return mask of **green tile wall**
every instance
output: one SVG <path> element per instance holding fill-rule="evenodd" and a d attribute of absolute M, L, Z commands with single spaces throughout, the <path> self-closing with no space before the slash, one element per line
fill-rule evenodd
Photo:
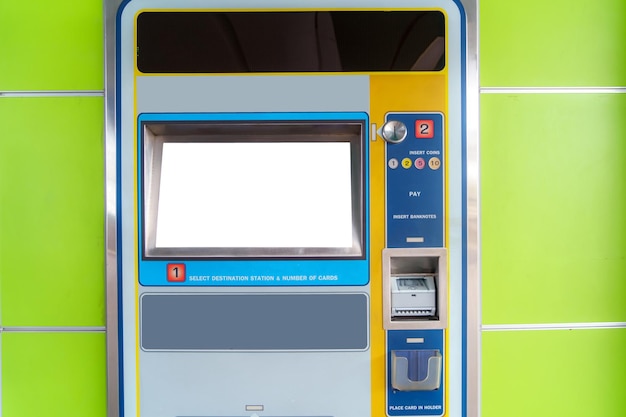
<path fill-rule="evenodd" d="M 106 417 L 106 371 L 105 334 L 87 333 L 2 333 L 2 415 L 9 417 L 32 417 L 37 416 L 58 417 Z"/>
<path fill-rule="evenodd" d="M 486 417 L 496 416 L 517 417 L 561 416 L 574 417 L 600 416 L 605 417 L 623 417 L 626 410 L 626 397 L 623 392 L 626 385 L 626 362 L 623 357 L 626 346 L 626 329 L 607 329 L 601 330 L 483 332 L 482 415 Z"/>
<path fill-rule="evenodd" d="M 510 2 L 495 0 L 480 1 L 480 44 L 481 88 L 481 136 L 482 307 L 483 325 L 515 325 L 530 328 L 542 323 L 559 323 L 565 328 L 592 322 L 601 327 L 626 320 L 626 117 L 626 90 L 613 88 L 602 94 L 589 94 L 585 87 L 626 87 L 626 4 L 623 0 Z M 626 404 L 623 393 L 626 382 L 626 329 L 492 331 L 482 333 L 482 417 L 625 416 Z M 569 95 L 537 90 L 523 91 L 524 87 L 573 88 Z M 496 93 L 498 87 L 522 89 L 516 94 Z"/>
<path fill-rule="evenodd" d="M 0 98 L 0 237 L 1 316 L 3 326 L 104 326 L 104 190 L 103 99 L 99 97 L 74 97 L 70 98 Z"/>
<path fill-rule="evenodd" d="M 105 334 L 101 332 L 52 332 L 45 327 L 104 326 L 104 190 L 103 97 L 32 98 L 0 97 L 0 325 L 6 329 L 1 334 L 1 415 L 13 417 L 51 416 L 106 416 L 106 365 Z M 103 1 L 39 0 L 21 2 L 12 0 L 0 2 L 0 91 L 102 90 L 103 86 Z M 14 326 L 34 326 L 43 330 L 35 333 L 11 332 Z"/>
<path fill-rule="evenodd" d="M 623 43 L 626 38 L 626 3 L 622 0 L 599 0 L 595 1 L 571 0 L 528 0 L 524 1 L 480 0 L 480 58 L 482 86 L 626 86 L 626 48 Z"/>
<path fill-rule="evenodd" d="M 103 1 L 86 0 L 82 1 L 68 0 L 36 0 L 26 1 L 6 0 L 0 2 L 0 90 L 95 90 L 103 88 Z"/>
<path fill-rule="evenodd" d="M 483 322 L 487 324 L 626 321 L 626 215 L 626 94 L 482 94 L 481 157 L 483 260 Z"/>

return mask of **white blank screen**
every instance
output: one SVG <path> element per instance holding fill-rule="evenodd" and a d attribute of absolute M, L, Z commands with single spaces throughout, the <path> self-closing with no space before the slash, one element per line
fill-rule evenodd
<path fill-rule="evenodd" d="M 351 247 L 353 243 L 352 224 L 352 188 L 350 143 L 346 142 L 190 143 L 176 142 L 164 142 L 163 147 L 156 229 L 156 247 L 169 248 L 229 247 L 236 248 L 330 248 Z"/>

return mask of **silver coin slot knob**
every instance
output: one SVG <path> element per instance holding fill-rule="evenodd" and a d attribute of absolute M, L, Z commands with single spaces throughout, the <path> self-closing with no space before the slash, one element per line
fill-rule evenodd
<path fill-rule="evenodd" d="M 406 138 L 407 134 L 407 128 L 405 124 L 399 121 L 388 121 L 383 125 L 381 129 L 380 134 L 384 140 L 390 143 L 400 143 Z"/>

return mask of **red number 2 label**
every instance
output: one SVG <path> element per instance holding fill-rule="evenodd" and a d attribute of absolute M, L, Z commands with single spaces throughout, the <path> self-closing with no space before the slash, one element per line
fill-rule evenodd
<path fill-rule="evenodd" d="M 434 120 L 416 120 L 415 125 L 415 138 L 434 138 Z"/>

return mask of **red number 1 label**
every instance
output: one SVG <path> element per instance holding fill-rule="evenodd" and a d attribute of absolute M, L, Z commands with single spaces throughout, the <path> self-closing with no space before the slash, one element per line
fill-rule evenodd
<path fill-rule="evenodd" d="M 167 282 L 184 282 L 186 278 L 185 273 L 185 264 L 167 264 Z"/>
<path fill-rule="evenodd" d="M 415 125 L 415 134 L 416 138 L 434 138 L 434 120 L 416 120 Z"/>

